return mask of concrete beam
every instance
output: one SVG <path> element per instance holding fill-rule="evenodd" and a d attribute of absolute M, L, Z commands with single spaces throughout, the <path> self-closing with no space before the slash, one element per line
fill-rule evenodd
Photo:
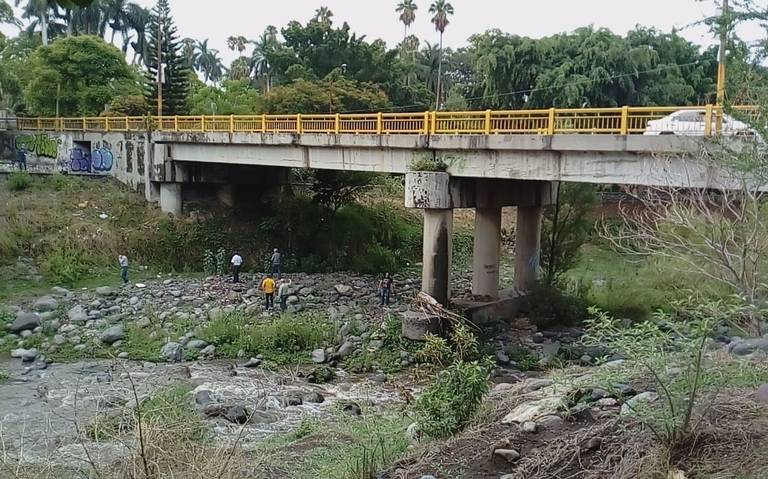
<path fill-rule="evenodd" d="M 540 243 L 543 207 L 539 206 L 519 206 L 517 210 L 514 281 L 516 289 L 527 290 L 534 286 L 539 277 L 540 261 Z"/>
<path fill-rule="evenodd" d="M 501 239 L 501 226 L 502 212 L 501 207 L 492 207 L 488 208 L 476 208 L 475 216 L 472 292 L 473 296 L 484 296 L 494 298 L 498 298 Z"/>

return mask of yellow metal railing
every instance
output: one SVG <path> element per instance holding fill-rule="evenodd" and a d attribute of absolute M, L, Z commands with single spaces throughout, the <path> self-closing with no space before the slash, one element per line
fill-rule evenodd
<path fill-rule="evenodd" d="M 715 120 L 723 114 L 719 107 L 708 105 L 695 107 L 633 107 L 531 110 L 443 112 L 341 114 L 314 114 L 223 116 L 103 117 L 67 118 L 19 118 L 17 123 L 20 130 L 47 131 L 70 131 L 125 132 L 136 131 L 261 133 L 366 134 L 448 134 L 537 134 L 542 135 L 565 134 L 643 134 L 649 121 L 660 119 L 679 110 L 692 110 L 704 113 L 705 135 L 715 135 L 722 122 Z M 751 118 L 759 113 L 756 107 L 742 106 L 734 109 Z"/>

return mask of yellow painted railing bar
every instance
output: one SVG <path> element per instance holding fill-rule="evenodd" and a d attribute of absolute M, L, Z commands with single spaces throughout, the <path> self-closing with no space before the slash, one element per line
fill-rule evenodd
<path fill-rule="evenodd" d="M 549 111 L 547 129 L 547 135 L 551 135 L 555 134 L 555 124 L 556 112 L 555 108 L 550 108 Z"/>
<path fill-rule="evenodd" d="M 629 110 L 627 106 L 624 106 L 621 111 L 621 116 L 620 135 L 627 135 L 628 133 Z"/>
<path fill-rule="evenodd" d="M 340 131 L 341 119 L 341 115 L 337 112 L 334 116 L 334 133 L 339 135 Z"/>
<path fill-rule="evenodd" d="M 705 136 L 712 136 L 712 120 L 713 108 L 711 104 L 706 105 L 705 122 Z"/>
<path fill-rule="evenodd" d="M 301 114 L 297 114 L 296 117 L 296 133 L 301 134 L 303 130 L 302 129 L 302 116 Z"/>

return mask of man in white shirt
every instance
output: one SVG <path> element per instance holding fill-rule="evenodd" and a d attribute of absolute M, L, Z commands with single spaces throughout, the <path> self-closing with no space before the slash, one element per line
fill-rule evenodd
<path fill-rule="evenodd" d="M 233 283 L 239 283 L 239 275 L 243 259 L 236 250 L 231 260 L 233 275 Z"/>
<path fill-rule="evenodd" d="M 278 291 L 278 295 L 281 309 L 283 312 L 287 310 L 287 301 L 289 289 L 292 283 L 291 279 L 280 279 L 279 284 Z"/>
<path fill-rule="evenodd" d="M 121 271 L 121 277 L 123 281 L 123 285 L 128 283 L 128 259 L 126 255 L 121 254 L 118 258 Z"/>

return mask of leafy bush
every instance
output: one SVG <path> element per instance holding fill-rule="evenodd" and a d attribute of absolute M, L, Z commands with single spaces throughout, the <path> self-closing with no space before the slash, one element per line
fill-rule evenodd
<path fill-rule="evenodd" d="M 345 360 L 345 367 L 354 372 L 372 372 L 381 370 L 387 373 L 396 373 L 403 369 L 401 353 L 406 352 L 414 352 L 420 344 L 402 337 L 402 323 L 397 315 L 389 315 L 379 328 L 375 330 L 359 351 Z M 380 348 L 372 349 L 368 347 L 371 340 L 380 340 L 384 343 Z"/>
<path fill-rule="evenodd" d="M 468 362 L 458 361 L 438 374 L 434 382 L 430 384 L 416 402 L 416 409 L 420 429 L 430 437 L 441 438 L 450 436 L 458 432 L 467 424 L 479 407 L 485 394 L 488 390 L 488 380 L 492 365 L 488 362 Z"/>
<path fill-rule="evenodd" d="M 554 326 L 568 326 L 578 324 L 585 320 L 587 316 L 586 304 L 583 299 L 565 294 L 557 288 L 541 285 L 537 285 L 522 300 L 520 306 L 520 312 L 527 315 L 532 322 L 542 329 Z"/>
<path fill-rule="evenodd" d="M 42 269 L 54 283 L 67 284 L 72 284 L 86 276 L 89 271 L 89 261 L 84 252 L 79 247 L 68 245 L 60 245 L 46 255 L 42 264 Z"/>
<path fill-rule="evenodd" d="M 225 315 L 209 324 L 200 334 L 200 338 L 216 345 L 218 352 L 227 357 L 235 357 L 240 349 L 251 355 L 261 354 L 265 359 L 279 364 L 304 363 L 309 360 L 309 353 L 314 349 L 327 346 L 333 342 L 336 334 L 336 325 L 325 317 L 314 313 L 291 315 L 282 315 L 265 322 L 249 325 L 244 314 L 234 312 Z"/>
<path fill-rule="evenodd" d="M 31 176 L 28 172 L 24 171 L 17 171 L 9 174 L 7 180 L 7 186 L 10 191 L 22 191 L 30 187 L 32 180 Z"/>
<path fill-rule="evenodd" d="M 603 347 L 625 356 L 629 369 L 601 368 L 596 376 L 598 386 L 617 394 L 617 385 L 633 380 L 650 381 L 660 398 L 657 406 L 641 402 L 630 407 L 630 411 L 660 440 L 672 450 L 696 435 L 697 416 L 705 414 L 718 392 L 725 387 L 753 387 L 766 381 L 768 373 L 763 367 L 760 375 L 753 375 L 756 365 L 744 369 L 738 360 L 728 358 L 711 361 L 706 358 L 707 345 L 717 319 L 706 309 L 689 308 L 690 304 L 680 303 L 675 306 L 689 318 L 684 320 L 662 312 L 655 313 L 655 322 L 647 321 L 625 329 L 620 322 L 604 312 L 593 308 L 589 311 L 593 318 L 587 321 L 587 335 L 582 339 L 586 345 Z M 691 314 L 692 310 L 703 314 Z"/>
<path fill-rule="evenodd" d="M 430 156 L 425 154 L 414 159 L 410 165 L 410 171 L 435 172 L 446 172 L 449 166 L 440 156 Z"/>

